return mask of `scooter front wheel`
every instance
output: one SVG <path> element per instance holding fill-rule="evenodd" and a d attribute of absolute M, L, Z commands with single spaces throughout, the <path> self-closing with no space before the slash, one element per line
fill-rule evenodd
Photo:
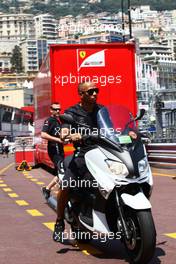
<path fill-rule="evenodd" d="M 136 211 L 132 209 L 128 208 L 128 209 L 125 213 L 126 222 L 130 235 L 130 239 L 124 239 L 125 245 L 126 248 L 132 262 L 132 263 L 139 264 L 145 264 L 149 262 L 152 258 L 154 254 L 156 245 L 156 234 L 155 227 L 153 219 L 151 212 L 151 210 L 146 210 Z"/>

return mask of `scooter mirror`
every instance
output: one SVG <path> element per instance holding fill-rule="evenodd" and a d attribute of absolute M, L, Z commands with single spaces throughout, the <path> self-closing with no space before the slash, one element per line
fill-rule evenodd
<path fill-rule="evenodd" d="M 134 120 L 136 121 L 141 119 L 144 115 L 145 113 L 145 109 L 140 109 L 139 113 L 137 115 Z"/>

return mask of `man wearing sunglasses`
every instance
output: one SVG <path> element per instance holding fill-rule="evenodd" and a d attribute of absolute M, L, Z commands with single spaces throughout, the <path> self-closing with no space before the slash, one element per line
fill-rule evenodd
<path fill-rule="evenodd" d="M 63 165 L 64 154 L 62 141 L 60 138 L 61 123 L 59 118 L 60 114 L 60 109 L 61 111 L 60 104 L 57 102 L 53 102 L 50 107 L 50 113 L 51 113 L 50 117 L 45 120 L 44 123 L 42 130 L 41 135 L 42 138 L 47 140 L 48 142 L 48 146 L 47 148 L 49 157 L 54 164 L 57 175 L 53 179 L 47 186 L 42 187 L 42 192 L 46 200 L 50 197 L 51 188 L 55 186 L 58 183 L 60 174 L 64 174 Z"/>
<path fill-rule="evenodd" d="M 63 140 L 66 138 L 73 142 L 75 149 L 74 155 L 65 159 L 64 166 L 65 164 L 65 175 L 61 183 L 61 189 L 57 197 L 57 217 L 53 235 L 53 240 L 57 242 L 63 242 L 63 234 L 65 226 L 64 221 L 64 210 L 66 205 L 68 201 L 68 193 L 71 186 L 71 181 L 76 181 L 78 173 L 84 180 L 87 176 L 87 170 L 84 158 L 85 153 L 90 149 L 90 145 L 88 146 L 81 140 L 83 135 L 89 133 L 87 129 L 83 129 L 79 132 L 79 126 L 71 126 L 71 128 L 69 124 L 63 124 L 61 132 L 61 137 Z M 97 113 L 102 106 L 97 103 L 97 97 L 99 90 L 94 82 L 86 82 L 78 84 L 78 93 L 80 98 L 80 102 L 66 110 L 65 113 L 72 115 L 73 119 L 79 123 L 90 126 L 92 129 L 97 128 Z M 66 182 L 69 185 L 65 185 Z"/>

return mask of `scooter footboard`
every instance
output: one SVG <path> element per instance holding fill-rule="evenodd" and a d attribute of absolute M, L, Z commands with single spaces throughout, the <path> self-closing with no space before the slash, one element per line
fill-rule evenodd
<path fill-rule="evenodd" d="M 149 201 L 146 197 L 142 192 L 137 193 L 136 195 L 132 195 L 125 193 L 122 194 L 121 197 L 124 203 L 125 204 L 130 207 L 137 210 L 144 209 L 151 209 L 151 205 Z"/>

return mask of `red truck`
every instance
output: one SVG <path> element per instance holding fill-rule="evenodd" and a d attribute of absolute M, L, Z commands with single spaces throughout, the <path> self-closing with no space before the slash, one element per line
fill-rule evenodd
<path fill-rule="evenodd" d="M 40 137 L 40 135 L 44 120 L 49 116 L 49 107 L 52 102 L 57 101 L 61 103 L 62 111 L 79 101 L 77 90 L 78 83 L 91 80 L 96 83 L 100 90 L 97 102 L 104 105 L 117 104 L 126 105 L 135 115 L 137 106 L 136 93 L 135 53 L 135 44 L 116 43 L 101 44 L 73 44 L 69 45 L 63 44 L 51 45 L 49 53 L 44 62 L 34 82 L 34 90 L 35 112 L 34 118 L 35 126 L 35 163 L 43 163 L 51 167 L 54 166 L 53 165 L 47 154 L 47 142 Z M 72 146 L 66 146 L 65 149 L 66 154 L 72 150 Z"/>

